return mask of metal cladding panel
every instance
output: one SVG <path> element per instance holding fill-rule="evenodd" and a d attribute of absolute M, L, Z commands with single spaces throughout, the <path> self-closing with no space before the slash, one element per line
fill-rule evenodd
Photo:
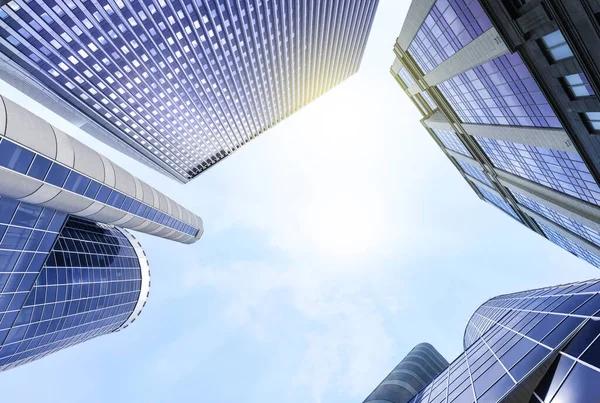
<path fill-rule="evenodd" d="M 192 0 L 159 1 L 153 0 L 107 2 L 47 0 L 14 0 L 0 9 L 0 51 L 11 65 L 32 76 L 31 81 L 61 98 L 90 121 L 106 131 L 98 138 L 116 137 L 133 154 L 143 155 L 153 168 L 159 167 L 182 182 L 186 182 L 224 158 L 258 135 L 330 89 L 357 71 L 361 61 L 379 0 L 349 1 L 257 2 L 246 0 L 219 2 L 200 2 Z"/>
<path fill-rule="evenodd" d="M 4 136 L 29 147 L 35 148 L 39 153 L 53 159 L 57 157 L 57 141 L 52 126 L 40 118 L 28 112 L 28 111 L 9 100 L 4 98 L 4 103 L 6 112 L 5 125 Z"/>

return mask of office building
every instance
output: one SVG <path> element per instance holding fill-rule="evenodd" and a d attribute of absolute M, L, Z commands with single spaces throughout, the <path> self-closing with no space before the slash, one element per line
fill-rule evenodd
<path fill-rule="evenodd" d="M 406 356 L 382 382 L 377 387 L 365 400 L 364 403 L 368 402 L 377 403 L 385 402 L 392 403 L 406 403 L 412 399 L 421 390 L 431 382 L 443 371 L 447 368 L 449 364 L 441 354 L 431 345 L 427 343 L 421 343 L 413 348 Z"/>
<path fill-rule="evenodd" d="M 81 143 L 9 100 L 0 96 L 0 372 L 32 361 L 59 350 L 126 327 L 136 319 L 146 302 L 150 285 L 149 263 L 140 244 L 123 227 L 187 244 L 197 241 L 203 234 L 202 220 L 170 199 Z"/>
<path fill-rule="evenodd" d="M 40 358 L 59 350 L 101 335 L 121 330 L 135 320 L 144 306 L 149 293 L 150 281 L 149 265 L 143 250 L 135 238 L 125 231 L 109 225 L 95 223 L 59 212 L 50 208 L 31 205 L 0 196 L 0 372 Z"/>
<path fill-rule="evenodd" d="M 479 197 L 497 207 L 516 220 L 570 252 L 600 268 L 600 99 L 600 54 L 595 50 L 600 49 L 600 2 L 589 0 L 506 0 L 414 0 L 394 47 L 395 58 L 390 72 L 422 114 L 422 124 Z"/>
<path fill-rule="evenodd" d="M 221 1 L 111 0 L 96 1 L 74 0 L 12 0 L 0 8 L 0 78 L 98 138 L 180 182 L 187 182 L 357 71 L 359 67 L 379 0 L 317 2 L 313 1 L 284 1 L 258 2 L 247 0 Z"/>
<path fill-rule="evenodd" d="M 0 196 L 42 207 L 46 207 L 92 221 L 134 230 L 188 244 L 196 241 L 202 236 L 203 230 L 202 220 L 163 194 L 133 176 L 101 155 L 9 100 L 0 96 Z"/>
<path fill-rule="evenodd" d="M 495 297 L 487 301 L 476 310 L 468 321 L 463 340 L 464 352 L 457 358 L 436 378 L 411 398 L 410 403 L 437 403 L 444 402 L 467 403 L 572 403 L 590 403 L 600 401 L 600 280 L 582 282 L 527 291 Z"/>

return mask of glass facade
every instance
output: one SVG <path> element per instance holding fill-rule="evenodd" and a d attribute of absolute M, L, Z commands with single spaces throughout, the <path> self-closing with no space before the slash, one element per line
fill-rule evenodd
<path fill-rule="evenodd" d="M 473 158 L 470 152 L 469 152 L 464 144 L 454 132 L 446 130 L 440 129 L 431 129 L 435 134 L 438 139 L 442 142 L 444 146 L 448 149 Z"/>
<path fill-rule="evenodd" d="M 429 106 L 431 110 L 433 110 L 437 109 L 437 105 L 431 96 L 428 92 L 429 91 L 425 91 L 421 92 L 421 95 L 426 102 Z"/>
<path fill-rule="evenodd" d="M 568 152 L 482 137 L 474 137 L 495 167 L 540 184 L 600 206 L 600 189 L 580 155 L 574 152 Z"/>
<path fill-rule="evenodd" d="M 467 45 L 484 32 L 493 26 L 478 0 L 438 0 L 431 10 L 407 49 L 421 69 L 425 74 L 431 71 L 455 53 Z"/>
<path fill-rule="evenodd" d="M 523 386 L 529 375 L 543 364 L 552 364 L 544 379 L 533 386 L 538 385 L 533 394 L 527 387 L 523 390 L 530 402 L 595 402 L 600 398 L 599 388 L 589 386 L 600 383 L 600 339 L 600 322 L 595 320 L 600 310 L 600 282 L 596 280 L 521 292 L 497 297 L 486 302 L 472 315 L 465 332 L 464 351 L 447 369 L 412 399 L 411 403 L 453 402 L 458 403 L 479 403 L 498 402 L 510 392 Z"/>
<path fill-rule="evenodd" d="M 0 370 L 5 370 L 40 358 L 61 349 L 119 329 L 130 317 L 136 308 L 142 287 L 142 270 L 139 257 L 129 239 L 119 230 L 113 227 L 95 223 L 69 216 L 61 231 L 57 221 L 64 222 L 65 216 L 56 216 L 48 228 L 56 240 L 53 246 L 44 252 L 44 260 L 38 261 L 38 266 L 21 267 L 17 262 L 0 296 L 2 316 L 0 323 Z"/>
<path fill-rule="evenodd" d="M 520 56 L 516 53 L 503 55 L 454 77 L 439 84 L 438 88 L 446 98 L 463 123 L 546 127 L 562 127 L 553 110 Z"/>
<path fill-rule="evenodd" d="M 488 185 L 488 186 L 495 187 L 482 169 L 476 166 L 467 163 L 457 159 L 454 160 L 459 164 L 463 171 L 472 177 Z"/>
<path fill-rule="evenodd" d="M 444 357 L 431 345 L 427 343 L 421 343 L 414 347 L 406 356 L 363 402 L 382 403 L 382 402 L 393 403 L 405 403 L 448 367 L 448 363 Z"/>
<path fill-rule="evenodd" d="M 403 66 L 400 70 L 398 74 L 406 86 L 409 87 L 416 83 L 416 82 L 412 75 L 408 70 L 407 68 Z"/>
<path fill-rule="evenodd" d="M 378 0 L 340 3 L 298 2 L 294 3 L 238 1 L 153 0 L 100 2 L 84 0 L 13 0 L 0 9 L 0 51 L 27 73 L 111 134 L 182 182 L 191 179 L 358 70 Z"/>
<path fill-rule="evenodd" d="M 521 222 L 521 220 L 515 211 L 510 204 L 500 197 L 484 188 L 478 184 L 474 184 L 481 193 L 485 199 L 493 204 L 511 216 L 518 221 Z"/>
<path fill-rule="evenodd" d="M 192 236 L 196 236 L 200 230 L 150 206 L 145 203 L 130 197 L 115 189 L 102 184 L 70 168 L 23 147 L 5 138 L 0 138 L 0 166 L 28 176 L 63 189 L 73 192 L 118 209 L 158 223 Z"/>
<path fill-rule="evenodd" d="M 566 250 L 576 256 L 586 261 L 596 267 L 600 269 L 600 257 L 581 246 L 577 244 L 538 220 L 535 220 L 538 225 L 543 231 L 547 238 L 558 246 Z"/>
<path fill-rule="evenodd" d="M 600 247 L 600 232 L 562 214 L 552 209 L 545 205 L 541 204 L 522 194 L 516 191 L 512 190 L 510 191 L 520 204 L 541 215 L 577 235 Z"/>

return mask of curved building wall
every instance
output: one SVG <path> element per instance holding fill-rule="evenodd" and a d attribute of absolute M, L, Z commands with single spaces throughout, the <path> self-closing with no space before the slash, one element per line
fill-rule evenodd
<path fill-rule="evenodd" d="M 147 298 L 150 283 L 148 263 L 139 244 L 130 235 L 115 227 L 91 222 L 72 216 L 67 219 L 43 265 L 37 268 L 30 266 L 23 274 L 14 270 L 0 296 L 0 302 L 8 295 L 12 296 L 9 305 L 4 304 L 3 315 L 0 321 L 0 371 L 8 369 L 35 360 L 59 350 L 126 327 L 138 316 Z M 16 293 L 6 289 L 16 283 Z"/>
<path fill-rule="evenodd" d="M 412 399 L 419 391 L 425 387 L 437 376 L 448 367 L 448 363 L 442 355 L 431 345 L 427 343 L 421 343 L 413 348 L 407 355 L 367 398 L 363 402 L 380 403 L 406 403 Z"/>
<path fill-rule="evenodd" d="M 202 220 L 169 198 L 133 176 L 103 156 L 57 129 L 25 109 L 0 96 L 0 195 L 86 218 L 93 221 L 111 224 L 185 243 L 192 243 L 199 239 L 203 232 Z"/>

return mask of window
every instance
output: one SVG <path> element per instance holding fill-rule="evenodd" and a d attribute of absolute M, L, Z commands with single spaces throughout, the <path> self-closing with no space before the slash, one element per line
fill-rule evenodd
<path fill-rule="evenodd" d="M 588 80 L 583 73 L 574 74 L 563 77 L 565 86 L 570 92 L 573 97 L 577 98 L 589 96 L 594 95 L 594 92 L 589 84 Z"/>
<path fill-rule="evenodd" d="M 558 30 L 554 32 L 543 37 L 542 40 L 546 50 L 554 63 L 555 62 L 574 56 L 566 41 L 561 32 Z"/>
<path fill-rule="evenodd" d="M 583 119 L 586 123 L 588 125 L 588 129 L 593 132 L 600 132 L 600 112 L 587 112 L 583 114 Z"/>

